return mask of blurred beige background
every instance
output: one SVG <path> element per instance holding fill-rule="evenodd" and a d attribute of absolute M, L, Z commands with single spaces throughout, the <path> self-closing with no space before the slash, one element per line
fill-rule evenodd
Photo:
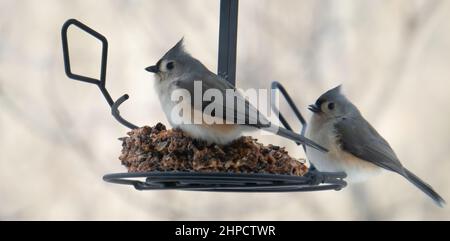
<path fill-rule="evenodd" d="M 339 192 L 252 194 L 185 192 L 139 192 L 129 187 L 104 183 L 101 178 L 105 173 L 125 171 L 118 158 L 122 146 L 117 137 L 124 136 L 127 129 L 115 122 L 105 101 L 96 87 L 68 79 L 63 70 L 60 30 L 65 20 L 75 17 L 105 35 L 109 41 L 107 87 L 115 99 L 127 92 L 132 97 L 121 108 L 123 116 L 138 124 L 167 123 L 152 88 L 152 78 L 143 68 L 157 61 L 162 54 L 185 35 L 187 49 L 214 71 L 217 65 L 218 19 L 219 1 L 158 1 L 120 0 L 112 1 L 0 0 L 0 220 L 45 219 L 83 220 L 118 219 L 135 220 L 249 219 L 302 220 L 353 220 L 382 219 L 390 220 L 417 219 L 421 220 L 450 219 L 450 207 L 437 208 L 424 194 L 397 175 L 385 173 L 364 184 L 352 185 Z M 441 0 L 327 1 L 281 1 L 241 0 L 239 10 L 237 85 L 243 88 L 257 87 L 265 88 L 274 80 L 282 81 L 307 116 L 306 105 L 311 103 L 324 91 L 341 83 L 350 99 L 356 103 L 366 117 L 391 144 L 405 165 L 436 188 L 446 200 L 450 199 L 449 181 L 450 127 L 450 1 Z M 75 31 L 70 31 L 73 71 L 98 76 L 99 43 Z M 277 137 L 259 136 L 261 142 L 286 146 L 293 156 L 304 157 L 302 149 Z"/>

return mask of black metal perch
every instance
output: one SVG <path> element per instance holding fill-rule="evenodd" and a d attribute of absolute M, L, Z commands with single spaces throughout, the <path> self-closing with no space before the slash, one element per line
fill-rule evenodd
<path fill-rule="evenodd" d="M 103 177 L 105 181 L 118 184 L 132 185 L 138 190 L 177 190 L 200 191 L 241 192 L 294 192 L 332 190 L 340 190 L 346 186 L 345 173 L 324 173 L 316 171 L 314 167 L 310 169 L 304 176 L 296 176 L 273 174 L 213 173 L 181 172 L 157 172 L 108 174 Z M 111 113 L 118 122 L 131 129 L 139 128 L 123 118 L 117 108 L 130 97 L 126 94 L 114 101 L 105 87 L 106 83 L 106 74 L 108 43 L 104 36 L 77 20 L 71 19 L 64 23 L 61 31 L 65 69 L 66 75 L 72 79 L 97 85 L 111 108 Z M 71 70 L 67 34 L 68 29 L 72 24 L 102 42 L 102 54 L 100 79 L 74 74 Z M 217 72 L 233 84 L 235 84 L 236 53 L 238 0 L 222 0 L 220 7 L 219 63 Z M 277 82 L 272 82 L 272 89 L 278 89 L 284 97 L 302 125 L 301 135 L 305 133 L 306 122 L 300 112 L 282 85 Z M 292 130 L 290 125 L 276 107 L 271 106 L 279 115 L 280 122 L 288 129 Z"/>

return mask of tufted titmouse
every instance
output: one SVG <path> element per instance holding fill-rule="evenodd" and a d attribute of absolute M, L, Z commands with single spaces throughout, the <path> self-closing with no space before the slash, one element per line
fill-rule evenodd
<path fill-rule="evenodd" d="M 441 207 L 445 204 L 445 200 L 426 183 L 403 166 L 388 143 L 363 117 L 357 107 L 350 102 L 341 92 L 341 85 L 321 95 L 317 100 L 315 104 L 309 106 L 309 110 L 313 112 L 311 119 L 307 127 L 306 136 L 312 140 L 327 148 L 329 152 L 323 153 L 307 147 L 306 152 L 308 158 L 315 166 L 318 170 L 328 172 L 343 171 L 347 173 L 347 180 L 352 181 L 362 181 L 371 176 L 380 172 L 384 169 L 395 172 L 401 175 L 433 199 Z"/>
<path fill-rule="evenodd" d="M 218 144 L 226 144 L 238 138 L 243 131 L 258 128 L 263 128 L 276 134 L 294 141 L 306 144 L 319 152 L 327 150 L 301 135 L 292 132 L 286 129 L 273 125 L 267 126 L 268 120 L 239 93 L 235 89 L 231 84 L 219 76 L 210 71 L 198 60 L 193 57 L 184 50 L 183 38 L 173 47 L 153 66 L 147 67 L 146 70 L 155 74 L 155 88 L 164 111 L 171 125 L 179 128 L 195 138 Z M 173 111 L 179 103 L 173 100 L 172 95 L 175 90 L 186 90 L 192 99 L 189 103 L 189 108 L 192 113 L 189 117 L 195 116 L 196 112 L 205 113 L 205 109 L 213 101 L 206 99 L 202 99 L 199 105 L 196 104 L 195 97 L 202 96 L 208 92 L 214 90 L 223 96 L 227 96 L 225 92 L 232 90 L 235 94 L 232 99 L 228 98 L 222 103 L 222 111 L 211 112 L 211 116 L 222 121 L 226 119 L 227 122 L 204 123 L 203 118 L 200 123 L 185 119 L 180 120 L 178 116 L 173 116 Z M 196 90 L 195 83 L 201 80 L 201 88 Z M 234 116 L 231 123 L 228 114 L 231 110 Z M 233 102 L 230 108 L 229 101 Z M 239 102 L 243 106 L 237 106 Z"/>

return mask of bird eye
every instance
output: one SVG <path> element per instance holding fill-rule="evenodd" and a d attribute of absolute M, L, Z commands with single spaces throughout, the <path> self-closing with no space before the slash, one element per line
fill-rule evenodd
<path fill-rule="evenodd" d="M 169 70 L 173 69 L 174 67 L 174 63 L 173 62 L 169 62 L 166 64 L 166 68 Z"/>
<path fill-rule="evenodd" d="M 335 108 L 335 104 L 332 102 L 328 104 L 328 108 L 329 110 L 333 110 Z"/>

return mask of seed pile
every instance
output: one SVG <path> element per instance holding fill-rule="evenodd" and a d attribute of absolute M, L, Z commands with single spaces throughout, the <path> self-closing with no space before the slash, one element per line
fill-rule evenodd
<path fill-rule="evenodd" d="M 285 149 L 277 146 L 271 145 L 265 146 L 257 142 L 253 138 L 246 136 L 240 138 L 227 145 L 223 145 L 209 144 L 205 142 L 191 138 L 182 131 L 178 129 L 173 129 L 167 130 L 163 124 L 159 123 L 153 127 L 145 126 L 128 132 L 128 137 L 120 138 L 123 147 L 121 156 L 119 158 L 124 166 L 126 166 L 129 172 L 170 171 L 213 172 L 256 173 L 262 173 L 281 174 L 301 176 L 307 172 L 307 168 L 303 161 L 290 157 Z"/>

